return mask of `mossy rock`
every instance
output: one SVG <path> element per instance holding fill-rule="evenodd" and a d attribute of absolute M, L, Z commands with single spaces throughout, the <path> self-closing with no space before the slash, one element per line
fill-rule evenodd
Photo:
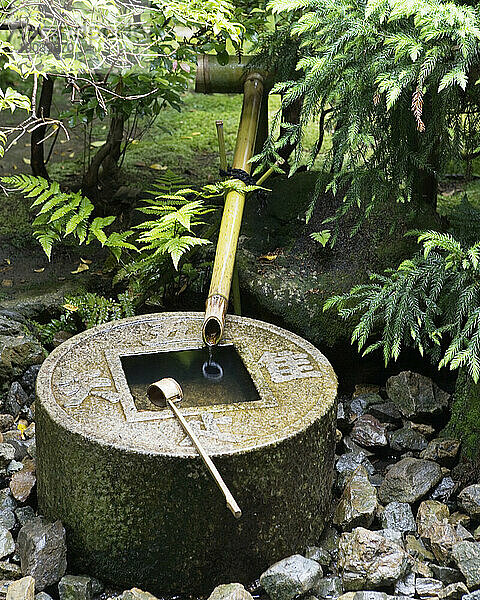
<path fill-rule="evenodd" d="M 480 459 L 480 383 L 475 383 L 465 368 L 459 370 L 452 404 L 450 421 L 444 431 L 442 432 L 444 436 L 460 439 L 462 443 L 461 450 L 463 457 L 478 464 Z"/>
<path fill-rule="evenodd" d="M 297 173 L 293 178 L 280 177 L 273 180 L 267 208 L 260 214 L 254 199 L 250 200 L 246 208 L 238 257 L 242 295 L 246 305 L 252 305 L 257 314 L 263 312 L 266 317 L 299 334 L 320 347 L 349 346 L 353 322 L 343 321 L 333 311 L 323 312 L 324 301 L 331 296 L 348 291 L 353 285 L 367 281 L 369 272 L 381 272 L 388 268 L 397 267 L 400 262 L 414 253 L 417 248 L 414 237 L 404 237 L 412 229 L 442 229 L 441 219 L 432 206 L 420 201 L 408 204 L 394 203 L 379 205 L 353 236 L 352 232 L 362 213 L 353 210 L 343 218 L 334 247 L 324 248 L 309 236 L 313 232 L 333 228 L 322 222 L 334 214 L 340 203 L 331 196 L 319 198 L 310 222 L 305 224 L 305 212 L 316 196 L 315 188 L 319 172 Z M 262 259 L 267 252 L 272 255 Z"/>

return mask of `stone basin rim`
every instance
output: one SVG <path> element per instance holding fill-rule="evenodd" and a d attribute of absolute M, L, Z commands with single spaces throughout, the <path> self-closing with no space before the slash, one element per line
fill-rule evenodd
<path fill-rule="evenodd" d="M 194 449 L 178 453 L 172 451 L 149 449 L 129 443 L 125 441 L 119 442 L 107 438 L 79 422 L 57 403 L 52 390 L 52 382 L 53 368 L 68 350 L 78 345 L 101 332 L 107 331 L 113 327 L 162 319 L 185 317 L 190 318 L 198 318 L 204 314 L 200 311 L 176 311 L 174 312 L 151 313 L 115 320 L 89 329 L 74 336 L 53 350 L 42 364 L 36 383 L 36 394 L 38 401 L 42 408 L 56 424 L 66 429 L 71 433 L 85 438 L 104 447 L 111 447 L 126 453 L 131 453 L 140 455 L 192 459 L 199 459 L 198 455 Z M 287 333 L 291 340 L 303 347 L 307 345 L 315 355 L 323 360 L 323 365 L 326 369 L 325 374 L 335 392 L 327 396 L 322 406 L 323 412 L 304 426 L 309 427 L 316 421 L 324 416 L 330 411 L 336 400 L 337 379 L 332 366 L 324 355 L 308 341 L 289 331 L 264 321 L 228 314 L 227 323 L 242 323 L 267 329 L 283 337 Z M 252 448 L 243 448 L 208 452 L 213 456 L 237 456 L 257 450 L 276 446 L 279 442 L 296 437 L 301 430 L 297 429 L 280 436 L 273 441 L 260 442 Z"/>

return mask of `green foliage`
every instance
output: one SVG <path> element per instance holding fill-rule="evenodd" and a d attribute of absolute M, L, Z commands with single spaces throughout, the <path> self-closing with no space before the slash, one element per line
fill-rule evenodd
<path fill-rule="evenodd" d="M 480 210 L 472 205 L 466 193 L 462 197 L 461 202 L 450 210 L 448 217 L 452 233 L 461 241 L 465 244 L 472 245 L 480 238 Z"/>
<path fill-rule="evenodd" d="M 153 189 L 148 192 L 157 198 L 167 195 L 170 196 L 182 189 L 185 185 L 185 181 L 180 175 L 175 174 L 172 170 L 168 169 L 159 176 L 153 186 Z M 181 204 L 181 199 L 177 202 Z"/>
<path fill-rule="evenodd" d="M 251 192 L 261 188 L 257 186 L 247 186 L 239 180 L 233 179 L 213 184 L 204 185 L 200 190 L 187 188 L 178 190 L 172 194 L 161 193 L 152 200 L 146 200 L 148 206 L 137 209 L 144 213 L 156 217 L 135 227 L 143 231 L 138 238 L 142 254 L 148 253 L 150 259 L 155 259 L 166 254 L 170 256 L 176 271 L 183 255 L 195 247 L 211 243 L 208 239 L 197 237 L 193 234 L 193 229 L 206 224 L 202 219 L 204 215 L 212 212 L 212 208 L 205 205 L 204 201 L 220 197 L 231 191 Z M 164 187 L 164 183 L 160 183 L 160 187 Z"/>
<path fill-rule="evenodd" d="M 207 239 L 199 238 L 192 235 L 192 228 L 205 223 L 197 219 L 211 210 L 203 206 L 203 201 L 195 201 L 189 202 L 175 194 L 171 201 L 182 204 L 178 207 L 163 203 L 163 199 L 152 200 L 147 207 L 139 209 L 147 214 L 156 215 L 156 219 L 146 221 L 136 227 L 143 230 L 138 239 L 142 247 L 142 251 L 152 252 L 152 259 L 165 254 L 169 254 L 176 270 L 182 256 L 193 247 L 210 243 Z"/>
<path fill-rule="evenodd" d="M 106 246 L 119 261 L 123 249 L 137 250 L 135 246 L 127 241 L 134 231 L 105 233 L 105 228 L 111 225 L 116 217 L 92 217 L 94 207 L 90 200 L 77 192 L 62 192 L 57 182 L 50 183 L 43 178 L 23 174 L 14 176 L 1 178 L 2 182 L 13 190 L 21 192 L 25 197 L 34 199 L 31 208 L 36 209 L 37 215 L 33 222 L 34 236 L 41 245 L 46 255 L 50 259 L 54 243 L 71 236 L 77 239 L 80 244 L 89 244 L 94 240 L 99 241 L 102 246 Z"/>
<path fill-rule="evenodd" d="M 310 167 L 319 155 L 324 130 L 333 131 L 331 150 L 324 154 L 322 170 L 331 175 L 319 181 L 319 193 L 331 191 L 343 199 L 338 217 L 354 206 L 362 207 L 367 214 L 379 199 L 404 202 L 415 196 L 427 196 L 435 202 L 435 179 L 451 158 L 467 164 L 480 144 L 478 121 L 480 102 L 480 88 L 477 84 L 480 50 L 480 19 L 477 7 L 439 0 L 324 0 L 272 0 L 269 6 L 288 28 L 290 38 L 298 43 L 297 75 L 278 83 L 273 91 L 283 93 L 282 106 L 287 107 L 299 99 L 303 101 L 299 123 L 287 125 L 284 136 L 275 144 L 270 140 L 261 156 L 263 160 L 271 164 L 278 159 L 278 149 L 289 143 L 297 143 L 293 171 L 304 159 Z M 277 40 L 269 38 L 263 49 L 263 55 L 273 63 L 284 45 L 285 35 L 283 29 Z M 306 129 L 313 121 L 321 124 L 317 144 L 310 148 L 303 148 Z"/>
<path fill-rule="evenodd" d="M 115 276 L 114 284 L 127 281 L 129 287 L 134 293 L 147 297 L 153 294 L 158 304 L 164 305 L 167 299 L 177 297 L 188 288 L 204 293 L 210 262 L 199 250 L 209 244 L 215 233 L 215 223 L 205 222 L 204 217 L 215 212 L 214 203 L 218 205 L 224 195 L 232 190 L 250 192 L 260 188 L 256 186 L 247 186 L 239 180 L 230 180 L 204 186 L 198 190 L 189 188 L 175 189 L 182 183 L 167 173 L 161 176 L 152 192 L 155 198 L 144 200 L 148 205 L 139 209 L 153 218 L 137 226 L 142 232 L 139 237 L 140 255 L 122 266 Z M 193 229 L 199 229 L 201 236 L 195 235 Z"/>
<path fill-rule="evenodd" d="M 142 257 L 137 266 L 152 262 L 157 262 L 160 257 L 169 256 L 176 271 L 182 257 L 193 248 L 211 243 L 208 239 L 197 236 L 193 230 L 206 224 L 202 218 L 214 209 L 204 204 L 205 200 L 219 198 L 229 191 L 240 190 L 246 193 L 264 188 L 257 186 L 247 186 L 239 180 L 231 180 L 207 185 L 199 190 L 189 189 L 179 189 L 181 180 L 172 173 L 167 172 L 161 176 L 151 193 L 155 197 L 145 200 L 146 205 L 138 210 L 151 217 L 134 228 L 140 230 L 137 240 Z M 25 197 L 33 199 L 31 207 L 38 212 L 33 222 L 34 236 L 39 242 L 49 259 L 55 243 L 70 236 L 76 238 L 80 244 L 96 241 L 110 250 L 118 261 L 123 250 L 132 250 L 137 251 L 137 247 L 129 241 L 134 230 L 106 232 L 115 220 L 115 216 L 101 217 L 93 217 L 94 207 L 90 200 L 77 192 L 62 192 L 57 182 L 50 183 L 43 178 L 23 175 L 2 178 L 2 182 L 13 190 L 21 192 Z"/>
<path fill-rule="evenodd" d="M 60 332 L 75 334 L 82 331 L 110 321 L 130 316 L 134 316 L 136 307 L 132 297 L 127 293 L 119 294 L 117 300 L 92 293 L 86 293 L 81 295 L 69 296 L 64 297 L 63 312 L 58 319 L 53 319 L 46 324 L 34 323 L 41 341 L 49 347 L 52 343 L 55 335 Z"/>
<path fill-rule="evenodd" d="M 465 369 L 476 383 L 480 377 L 480 241 L 468 247 L 450 234 L 429 231 L 418 234 L 418 241 L 423 245 L 423 251 L 409 260 L 402 262 L 397 270 L 391 270 L 382 275 L 371 275 L 371 283 L 354 287 L 346 294 L 330 298 L 325 304 L 324 310 L 335 307 L 343 318 L 358 317 L 358 322 L 352 334 L 352 343 L 357 342 L 359 350 L 364 348 L 364 354 L 382 348 L 386 364 L 391 359 L 396 360 L 404 346 L 413 345 L 423 354 L 427 350 L 440 367 L 447 366 L 451 369 Z M 366 347 L 367 339 L 372 336 L 377 339 Z"/>
<path fill-rule="evenodd" d="M 310 235 L 311 238 L 319 243 L 324 247 L 325 247 L 331 238 L 331 231 L 329 230 L 321 230 L 323 231 L 316 232 L 312 232 Z"/>
<path fill-rule="evenodd" d="M 0 89 L 0 110 L 9 110 L 13 113 L 17 107 L 29 111 L 31 107 L 30 99 L 26 96 L 16 91 L 10 87 L 9 87 L 4 91 Z"/>
<path fill-rule="evenodd" d="M 51 128 L 90 124 L 96 116 L 101 119 L 109 117 L 131 122 L 125 125 L 122 155 L 129 143 L 130 134 L 137 129 L 137 118 L 147 117 L 147 126 L 165 105 L 180 108 L 183 94 L 191 80 L 196 56 L 204 52 L 215 52 L 221 62 L 232 47 L 240 53 L 245 39 L 252 37 L 265 26 L 263 0 L 244 0 L 234 3 L 227 0 L 192 1 L 187 0 L 140 2 L 136 0 L 125 0 L 120 3 L 114 0 L 64 2 L 52 0 L 47 11 L 43 0 L 22 0 L 6 4 L 0 13 L 0 23 L 9 33 L 8 40 L 0 39 L 0 67 L 15 77 L 15 84 L 0 97 L 0 106 L 26 108 L 31 113 L 26 120 L 28 125 L 19 130 L 14 127 L 1 127 L 5 136 L 19 136 L 31 130 L 31 126 L 45 122 L 49 133 Z M 64 90 L 69 99 L 68 106 L 59 119 L 45 118 L 31 106 L 39 96 L 37 92 L 43 78 L 48 76 L 65 81 Z M 29 98 L 13 91 L 14 86 L 26 82 L 32 91 Z M 108 145 L 96 154 L 99 161 L 108 149 Z"/>

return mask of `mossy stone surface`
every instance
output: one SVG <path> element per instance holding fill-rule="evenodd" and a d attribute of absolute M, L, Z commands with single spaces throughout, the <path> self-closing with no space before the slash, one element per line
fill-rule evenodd
<path fill-rule="evenodd" d="M 129 412 L 132 398 L 114 357 L 129 352 L 159 352 L 175 347 L 201 345 L 202 313 L 168 313 L 126 319 L 90 330 L 68 341 L 52 353 L 40 371 L 37 384 L 37 466 L 39 503 L 42 513 L 51 519 L 61 519 L 67 531 L 69 566 L 78 572 L 86 572 L 124 587 L 136 586 L 156 594 L 208 592 L 226 580 L 248 584 L 274 562 L 317 542 L 330 507 L 333 471 L 336 377 L 326 358 L 306 341 L 281 329 L 250 319 L 228 316 L 224 341 L 235 345 L 259 392 L 259 402 L 185 408 L 184 414 L 207 449 L 242 510 L 242 518 L 235 520 L 197 454 L 168 410 Z M 297 366 L 289 370 L 284 363 L 295 358 Z M 168 340 L 168 335 L 177 330 L 179 337 Z M 213 418 L 218 429 L 207 429 Z"/>
<path fill-rule="evenodd" d="M 445 437 L 452 437 L 461 440 L 461 452 L 464 457 L 474 461 L 478 464 L 480 460 L 480 382 L 475 383 L 465 367 L 459 370 L 454 393 L 450 420 L 442 434 Z"/>
<path fill-rule="evenodd" d="M 342 202 L 328 195 L 317 199 L 314 211 L 309 223 L 305 224 L 305 213 L 317 196 L 315 188 L 320 172 L 299 172 L 291 178 L 279 177 L 268 181 L 266 185 L 272 190 L 266 208 L 260 211 L 254 197 L 248 201 L 242 226 L 240 246 L 238 256 L 239 272 L 244 304 L 252 304 L 256 313 L 267 315 L 319 347 L 349 346 L 354 322 L 341 320 L 334 311 L 323 312 L 324 301 L 331 296 L 344 293 L 357 284 L 366 282 L 370 272 L 382 273 L 385 268 L 396 268 L 400 262 L 414 253 L 417 248 L 414 237 L 404 237 L 412 229 L 429 229 L 442 230 L 441 220 L 434 207 L 420 200 L 404 204 L 394 202 L 378 203 L 367 219 L 353 232 L 363 215 L 363 209 L 353 209 L 340 220 L 335 246 L 324 248 L 310 237 L 310 233 L 325 230 L 335 231 L 335 224 L 322 222 L 334 215 Z M 266 254 L 277 258 L 261 258 Z"/>

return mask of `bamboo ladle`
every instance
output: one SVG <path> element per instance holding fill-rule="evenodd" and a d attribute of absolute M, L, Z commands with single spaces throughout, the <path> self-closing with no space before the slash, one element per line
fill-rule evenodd
<path fill-rule="evenodd" d="M 234 498 L 211 459 L 203 447 L 200 441 L 176 406 L 183 398 L 183 391 L 179 383 L 174 378 L 165 378 L 153 383 L 147 388 L 147 394 L 151 402 L 157 406 L 162 407 L 168 406 L 172 410 L 185 432 L 191 440 L 217 485 L 225 497 L 227 507 L 237 519 L 241 517 L 242 513 L 240 508 Z"/>

